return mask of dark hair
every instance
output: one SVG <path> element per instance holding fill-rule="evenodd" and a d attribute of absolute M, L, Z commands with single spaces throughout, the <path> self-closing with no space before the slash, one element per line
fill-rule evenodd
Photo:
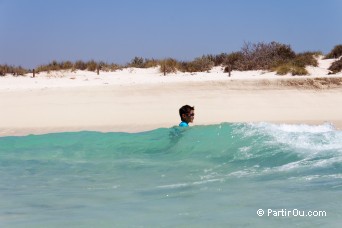
<path fill-rule="evenodd" d="M 182 106 L 179 110 L 179 114 L 182 121 L 183 121 L 182 114 L 188 114 L 192 111 L 190 110 L 194 110 L 194 107 L 192 107 L 188 105 L 186 105 Z"/>

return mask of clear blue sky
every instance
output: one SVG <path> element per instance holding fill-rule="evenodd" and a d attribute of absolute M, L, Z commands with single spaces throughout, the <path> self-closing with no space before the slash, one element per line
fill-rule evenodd
<path fill-rule="evenodd" d="M 0 0 L 0 64 L 20 65 L 24 67 L 31 68 L 57 60 L 95 60 L 125 64 L 137 55 L 146 58 L 160 58 L 171 57 L 181 60 L 191 60 L 204 54 L 218 54 L 224 52 L 228 53 L 239 50 L 245 42 L 268 42 L 275 41 L 290 45 L 296 52 L 309 51 L 320 51 L 327 53 L 336 45 L 342 43 L 342 0 L 110 0 Z"/>

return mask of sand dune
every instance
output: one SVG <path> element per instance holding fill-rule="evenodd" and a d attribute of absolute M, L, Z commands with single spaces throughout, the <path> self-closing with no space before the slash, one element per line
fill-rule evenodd
<path fill-rule="evenodd" d="M 223 122 L 257 122 L 262 121 L 280 123 L 317 124 L 328 122 L 341 129 L 342 123 L 342 73 L 332 76 L 326 75 L 330 60 L 320 60 L 320 66 L 307 68 L 311 75 L 298 77 L 288 76 L 278 76 L 271 72 L 254 71 L 242 72 L 233 72 L 230 78 L 221 67 L 216 67 L 209 72 L 199 73 L 180 73 L 163 76 L 157 68 L 143 69 L 126 69 L 115 72 L 102 72 L 98 75 L 92 72 L 60 72 L 42 73 L 33 78 L 29 76 L 23 77 L 6 76 L 0 78 L 0 135 L 20 135 L 67 131 L 79 131 L 83 130 L 136 132 L 163 127 L 171 127 L 179 123 L 178 108 L 185 104 L 195 105 L 195 125 L 217 124 Z"/>

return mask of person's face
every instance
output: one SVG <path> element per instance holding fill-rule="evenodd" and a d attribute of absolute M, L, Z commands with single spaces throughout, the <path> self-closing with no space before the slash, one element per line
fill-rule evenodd
<path fill-rule="evenodd" d="M 195 116 L 194 111 L 195 110 L 191 110 L 190 113 L 186 114 L 183 114 L 183 119 L 187 121 L 185 122 L 192 123 L 194 119 L 194 114 Z"/>

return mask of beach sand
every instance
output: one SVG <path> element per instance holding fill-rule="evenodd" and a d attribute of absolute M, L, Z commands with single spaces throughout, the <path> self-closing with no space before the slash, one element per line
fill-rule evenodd
<path fill-rule="evenodd" d="M 342 77 L 341 73 L 332 77 L 327 77 L 323 68 L 311 69 L 313 75 L 304 77 L 278 76 L 273 73 L 257 71 L 249 72 L 234 72 L 230 78 L 218 67 L 207 73 L 180 73 L 164 76 L 155 68 L 151 69 L 127 69 L 116 72 L 101 72 L 99 76 L 92 72 L 53 72 L 49 74 L 39 74 L 36 78 L 7 76 L 0 78 L 0 136 L 38 134 L 57 132 L 80 131 L 122 132 L 137 132 L 151 130 L 158 128 L 167 128 L 177 125 L 180 121 L 178 111 L 181 106 L 187 104 L 195 107 L 195 118 L 193 126 L 198 125 L 218 124 L 224 122 L 265 122 L 295 124 L 313 124 L 332 123 L 337 129 L 342 129 Z M 316 79 L 323 76 L 325 79 Z"/>

